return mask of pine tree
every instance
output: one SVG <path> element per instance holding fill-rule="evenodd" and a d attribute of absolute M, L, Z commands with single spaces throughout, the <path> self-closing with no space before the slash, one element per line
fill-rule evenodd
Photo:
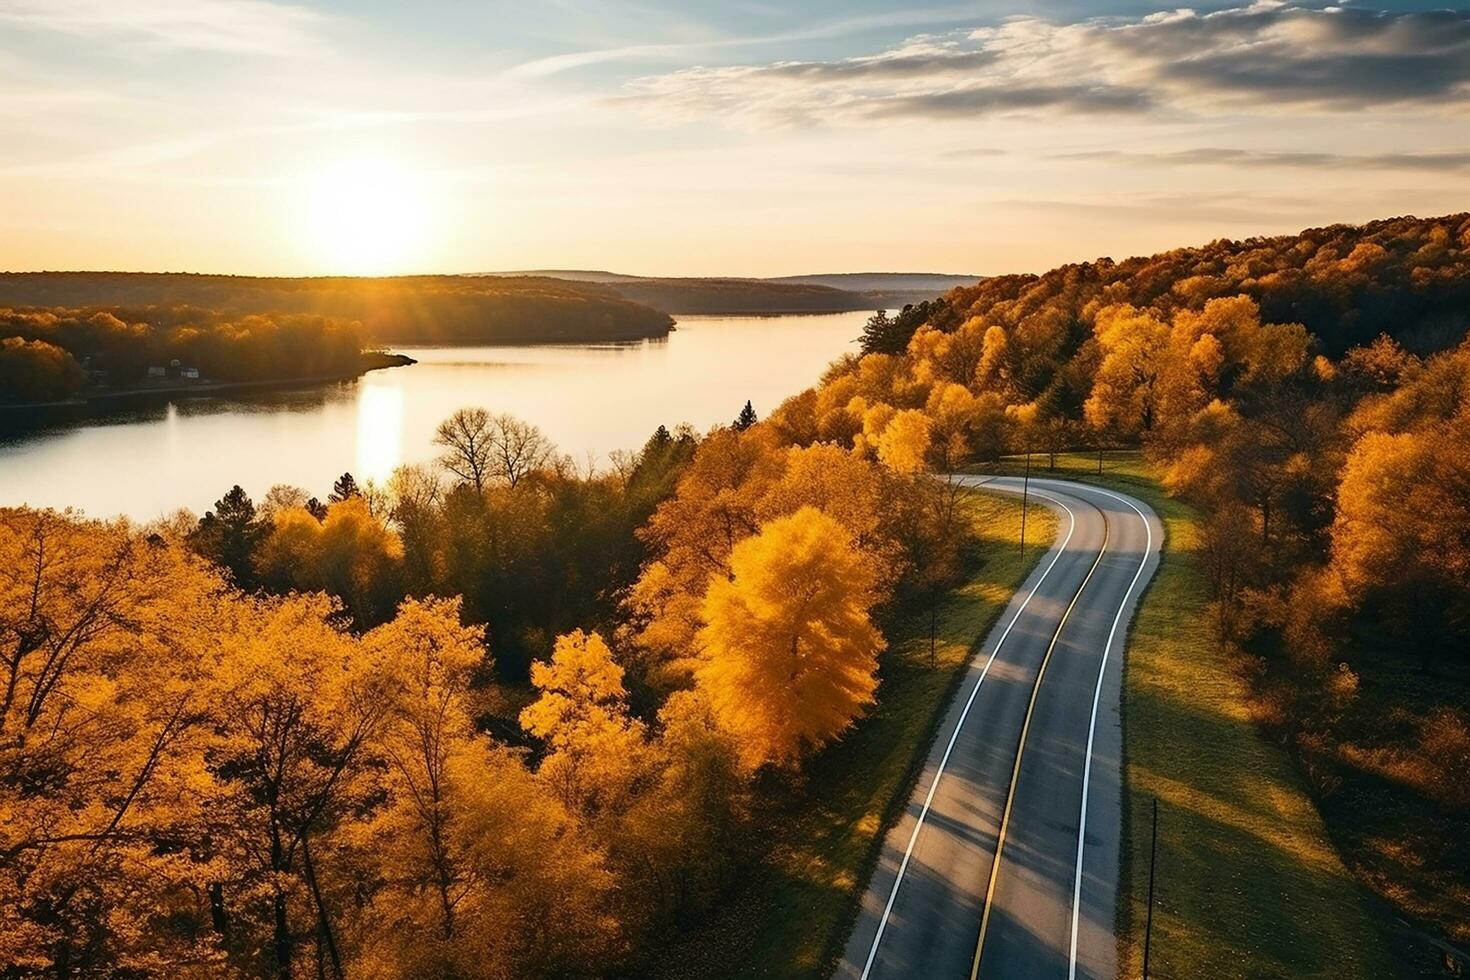
<path fill-rule="evenodd" d="M 339 503 L 351 498 L 361 496 L 361 492 L 354 478 L 350 472 L 346 472 L 335 481 L 332 491 L 328 498 L 328 503 Z"/>
<path fill-rule="evenodd" d="M 751 401 L 748 399 L 743 408 L 733 422 L 733 427 L 738 431 L 744 431 L 752 427 L 758 420 Z"/>
<path fill-rule="evenodd" d="M 196 552 L 228 570 L 236 584 L 246 588 L 254 584 L 254 552 L 265 531 L 265 526 L 257 517 L 257 511 L 251 499 L 239 485 L 235 486 L 216 502 L 212 511 L 207 511 L 189 537 L 190 545 Z"/>

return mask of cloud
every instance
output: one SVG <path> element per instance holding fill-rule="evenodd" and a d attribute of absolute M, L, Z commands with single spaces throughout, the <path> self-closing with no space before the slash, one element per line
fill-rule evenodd
<path fill-rule="evenodd" d="M 262 0 L 0 0 L 0 23 L 79 36 L 107 38 L 165 49 L 222 52 L 271 56 L 301 55 L 321 47 L 316 31 L 324 18 L 305 8 Z"/>
<path fill-rule="evenodd" d="M 898 118 L 937 119 L 1049 113 L 1240 112 L 1263 113 L 1306 110 L 1329 113 L 1405 107 L 1460 107 L 1470 98 L 1470 11 L 1393 12 L 1331 7 L 1316 10 L 1262 1 L 1251 6 L 1208 13 L 1183 10 L 1137 18 L 1097 18 L 1069 24 L 1023 16 L 970 31 L 918 37 L 895 49 L 846 59 L 692 68 L 634 80 L 625 99 L 646 106 L 667 120 L 714 117 L 745 125 L 800 124 Z"/>
<path fill-rule="evenodd" d="M 1051 159 L 1059 160 L 1092 161 L 1171 166 L 1221 166 L 1242 167 L 1361 170 L 1365 169 L 1452 172 L 1470 169 L 1470 151 L 1453 152 L 1357 154 L 1305 151 L 1262 151 L 1205 147 L 1179 151 L 1148 153 L 1105 150 L 1052 154 Z"/>
<path fill-rule="evenodd" d="M 1093 198 L 1045 199 L 1008 199 L 991 202 L 991 208 L 1071 217 L 1090 216 L 1111 221 L 1119 220 L 1164 225 L 1194 225 L 1203 220 L 1219 223 L 1235 223 L 1258 227 L 1280 221 L 1294 215 L 1299 223 L 1311 220 L 1315 204 L 1295 195 L 1185 194 L 1108 195 Z"/>
<path fill-rule="evenodd" d="M 571 52 L 535 59 L 513 67 L 506 73 L 512 76 L 541 77 L 588 66 L 612 62 L 663 59 L 686 59 L 697 53 L 770 44 L 831 39 L 876 29 L 965 22 L 974 17 L 985 4 L 972 2 L 955 5 L 905 9 L 822 21 L 812 26 L 781 33 L 662 43 L 647 43 Z"/>

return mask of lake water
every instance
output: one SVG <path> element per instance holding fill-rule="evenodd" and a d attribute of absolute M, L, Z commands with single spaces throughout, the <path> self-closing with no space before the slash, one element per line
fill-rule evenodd
<path fill-rule="evenodd" d="M 762 417 L 789 396 L 815 383 L 826 364 L 854 347 L 867 313 L 766 317 L 684 317 L 668 339 L 627 344 L 398 349 L 420 360 L 416 365 L 370 372 L 357 380 L 307 390 L 273 391 L 233 397 L 198 397 L 11 436 L 0 447 L 0 505 L 77 507 L 96 517 L 120 514 L 147 521 L 184 506 L 200 513 L 237 482 L 258 500 L 275 483 L 297 484 L 324 499 L 337 475 L 349 470 L 359 479 L 383 479 L 399 464 L 429 461 L 437 455 L 431 439 L 437 423 L 457 408 L 475 406 L 509 412 L 538 425 L 565 452 L 579 459 L 640 447 L 657 426 L 688 422 L 701 431 L 733 419 L 748 398 Z"/>

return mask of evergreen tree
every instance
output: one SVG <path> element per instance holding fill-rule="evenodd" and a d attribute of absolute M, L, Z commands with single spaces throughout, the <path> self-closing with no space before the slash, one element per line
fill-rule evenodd
<path fill-rule="evenodd" d="M 938 313 L 942 308 L 942 303 L 925 301 L 918 304 L 907 304 L 896 317 L 889 317 L 885 310 L 880 310 L 866 322 L 860 342 L 863 354 L 876 353 L 901 354 L 906 350 L 910 340 L 919 327 L 929 321 L 931 313 Z"/>
<path fill-rule="evenodd" d="M 328 503 L 339 503 L 351 498 L 361 496 L 361 492 L 354 478 L 350 472 L 346 472 L 335 481 L 332 491 L 328 498 Z"/>
<path fill-rule="evenodd" d="M 758 419 L 750 400 L 748 400 L 734 421 L 733 426 L 738 431 L 744 431 L 748 429 L 756 423 Z"/>
<path fill-rule="evenodd" d="M 229 571 L 234 582 L 244 588 L 254 585 L 254 552 L 265 531 L 263 522 L 258 520 L 255 506 L 242 487 L 236 485 L 216 502 L 212 511 L 207 511 L 188 539 L 193 550 Z"/>

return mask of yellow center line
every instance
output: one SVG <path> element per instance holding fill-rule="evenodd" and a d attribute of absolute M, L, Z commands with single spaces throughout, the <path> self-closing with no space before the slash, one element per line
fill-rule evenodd
<path fill-rule="evenodd" d="M 1010 819 L 1027 736 L 1045 671 L 1067 621 L 1106 552 L 1110 537 L 1110 527 L 1104 514 L 1104 540 L 1095 560 L 1063 614 L 1045 653 L 1032 689 L 1021 732 L 987 887 L 978 939 L 969 980 L 977 980 L 997 883 L 1000 864 Z"/>

